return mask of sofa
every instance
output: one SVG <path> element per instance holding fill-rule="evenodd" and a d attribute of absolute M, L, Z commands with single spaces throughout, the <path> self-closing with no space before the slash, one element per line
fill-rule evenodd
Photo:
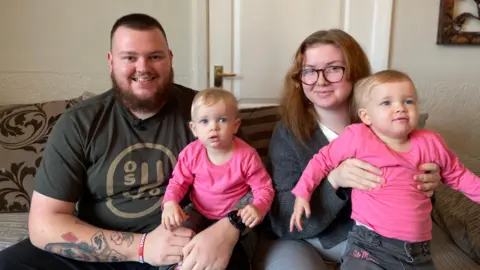
<path fill-rule="evenodd" d="M 51 101 L 42 103 L 0 106 L 0 251 L 28 237 L 28 214 L 34 177 L 41 160 L 47 138 L 55 123 L 63 111 L 87 98 L 89 94 L 70 99 Z M 434 208 L 432 212 L 433 226 L 432 252 L 436 268 L 442 270 L 460 269 L 464 270 L 473 269 L 480 269 L 480 206 L 472 202 L 462 194 L 442 185 L 434 194 Z M 242 125 L 241 130 L 247 141 L 257 149 L 264 163 L 268 163 L 268 152 L 269 140 L 278 119 L 276 106 L 246 109 L 241 110 Z"/>

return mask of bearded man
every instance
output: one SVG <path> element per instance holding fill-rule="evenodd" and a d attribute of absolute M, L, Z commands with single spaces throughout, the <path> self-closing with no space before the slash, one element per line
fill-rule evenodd
<path fill-rule="evenodd" d="M 182 261 L 184 269 L 245 269 L 245 263 L 235 253 L 239 231 L 229 218 L 222 219 L 198 234 L 189 229 L 181 227 L 173 231 L 168 231 L 161 225 L 162 198 L 180 151 L 194 139 L 188 127 L 191 103 L 196 92 L 173 82 L 174 75 L 172 67 L 173 54 L 169 47 L 164 29 L 156 19 L 144 14 L 130 14 L 117 19 L 111 30 L 108 58 L 113 88 L 81 103 L 62 114 L 50 134 L 41 164 L 36 175 L 29 218 L 29 238 L 0 252 L 0 269 L 152 269 Z"/>

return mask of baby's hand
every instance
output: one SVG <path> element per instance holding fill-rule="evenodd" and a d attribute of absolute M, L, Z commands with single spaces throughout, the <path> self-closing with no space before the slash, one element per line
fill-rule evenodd
<path fill-rule="evenodd" d="M 302 217 L 305 212 L 306 217 L 309 218 L 311 213 L 310 208 L 309 201 L 306 200 L 300 197 L 296 197 L 294 207 L 294 211 L 291 217 L 290 224 L 290 232 L 293 232 L 294 226 L 295 225 L 298 231 L 302 231 L 303 230 L 302 225 Z"/>
<path fill-rule="evenodd" d="M 247 227 L 252 228 L 260 223 L 260 222 L 262 218 L 258 209 L 254 206 L 250 204 L 243 208 L 238 211 L 238 215 L 242 218 L 242 221 Z"/>
<path fill-rule="evenodd" d="M 187 217 L 182 209 L 179 204 L 174 201 L 169 201 L 165 203 L 164 203 L 163 207 L 162 218 L 162 223 L 166 229 L 171 231 L 175 228 L 179 226 L 186 220 L 187 220 Z"/>

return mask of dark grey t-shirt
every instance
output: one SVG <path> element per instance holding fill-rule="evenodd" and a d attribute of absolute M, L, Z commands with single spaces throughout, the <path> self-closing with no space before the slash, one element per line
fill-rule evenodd
<path fill-rule="evenodd" d="M 196 92 L 176 84 L 169 92 L 168 99 L 161 111 L 154 116 L 145 120 L 136 119 L 122 104 L 115 99 L 113 90 L 92 98 L 64 112 L 55 125 L 49 137 L 42 162 L 36 175 L 34 188 L 37 192 L 56 199 L 71 202 L 78 202 L 78 217 L 91 224 L 106 229 L 137 232 L 145 232 L 156 228 L 161 222 L 161 203 L 164 192 L 179 153 L 194 138 L 188 126 L 191 103 Z"/>

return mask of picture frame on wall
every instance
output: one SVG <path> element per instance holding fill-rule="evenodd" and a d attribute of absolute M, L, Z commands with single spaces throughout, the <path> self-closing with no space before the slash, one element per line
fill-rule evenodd
<path fill-rule="evenodd" d="M 440 0 L 440 5 L 438 25 L 437 36 L 437 45 L 480 45 L 480 32 L 467 31 L 463 31 L 465 23 L 469 20 L 480 20 L 480 0 Z M 463 12 L 459 14 L 456 14 L 455 4 L 458 4 L 459 1 L 474 1 L 476 9 L 469 12 Z"/>

